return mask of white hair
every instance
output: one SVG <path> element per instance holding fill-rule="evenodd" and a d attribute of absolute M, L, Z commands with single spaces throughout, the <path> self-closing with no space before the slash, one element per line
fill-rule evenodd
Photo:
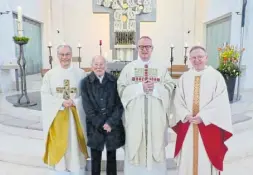
<path fill-rule="evenodd" d="M 69 49 L 72 54 L 72 47 L 69 45 L 59 45 L 57 48 L 57 54 L 59 54 L 59 50 L 66 47 L 69 48 Z"/>
<path fill-rule="evenodd" d="M 105 59 L 106 58 L 100 55 L 97 55 L 93 57 L 92 60 L 91 64 L 92 66 L 96 58 L 102 58 L 104 61 L 105 66 L 107 66 L 107 60 Z"/>

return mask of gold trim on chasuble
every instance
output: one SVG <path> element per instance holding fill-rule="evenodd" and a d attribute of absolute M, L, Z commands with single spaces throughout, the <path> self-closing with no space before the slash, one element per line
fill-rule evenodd
<path fill-rule="evenodd" d="M 199 147 L 198 148 L 199 139 L 199 133 L 198 126 L 197 124 L 193 124 L 193 175 L 198 175 L 198 161 L 199 151 L 198 153 Z M 193 116 L 196 116 L 198 114 L 199 110 L 199 105 L 200 99 L 199 101 L 200 93 L 200 81 L 201 77 L 200 76 L 196 76 L 195 78 L 194 85 L 194 90 L 193 107 Z"/>
<path fill-rule="evenodd" d="M 54 120 L 49 129 L 48 135 L 46 143 L 46 151 L 43 158 L 44 162 L 45 163 L 51 166 L 53 166 L 57 164 L 62 158 L 65 154 L 67 150 L 68 145 L 69 117 L 69 112 L 72 112 L 75 121 L 77 138 L 81 152 L 83 153 L 86 159 L 89 158 L 86 142 L 81 125 L 77 111 L 76 107 L 72 107 L 70 108 L 66 108 L 63 110 L 59 110 Z M 77 88 L 70 88 L 70 84 L 69 80 L 64 80 L 64 87 L 59 87 L 55 89 L 59 93 L 63 93 L 63 98 L 66 100 L 70 98 L 70 94 L 73 93 L 77 92 Z"/>

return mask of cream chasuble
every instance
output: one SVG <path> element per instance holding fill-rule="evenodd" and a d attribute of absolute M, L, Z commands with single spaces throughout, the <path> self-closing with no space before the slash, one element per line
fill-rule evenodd
<path fill-rule="evenodd" d="M 167 175 L 166 161 L 165 148 L 167 144 L 166 141 L 170 109 L 171 97 L 173 96 L 174 86 L 175 85 L 168 72 L 166 67 L 164 65 L 160 65 L 153 62 L 144 62 L 141 60 L 137 60 L 127 64 L 122 71 L 118 80 L 118 90 L 125 110 L 123 119 L 126 132 L 125 159 L 124 175 L 138 175 L 142 174 L 149 175 Z M 153 92 L 145 94 L 143 90 L 142 82 L 146 80 L 154 81 L 155 83 Z"/>
<path fill-rule="evenodd" d="M 227 146 L 223 143 L 232 136 L 232 129 L 231 112 L 225 81 L 221 74 L 208 65 L 203 71 L 198 72 L 192 69 L 182 75 L 179 80 L 174 103 L 175 105 L 175 114 L 177 126 L 172 127 L 177 134 L 177 137 L 175 155 L 178 159 L 179 167 L 178 175 L 220 175 L 220 173 L 223 169 L 223 163 L 224 157 L 227 151 Z M 185 117 L 190 114 L 194 116 L 199 115 L 203 121 L 203 123 L 197 125 L 183 122 Z"/>
<path fill-rule="evenodd" d="M 67 172 L 77 175 L 83 175 L 87 156 L 88 158 L 88 153 L 86 145 L 85 125 L 85 114 L 82 108 L 80 93 L 80 88 L 79 90 L 81 80 L 85 77 L 85 73 L 83 70 L 71 67 L 68 69 L 64 69 L 59 66 L 54 68 L 45 74 L 41 90 L 42 106 L 42 117 L 43 129 L 45 145 L 44 162 L 50 166 L 52 166 L 56 174 Z M 69 108 L 65 108 L 62 106 L 63 100 L 72 99 L 76 106 Z"/>

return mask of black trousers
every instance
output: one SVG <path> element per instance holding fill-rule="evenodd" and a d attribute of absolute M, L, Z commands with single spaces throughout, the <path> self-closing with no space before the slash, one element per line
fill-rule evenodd
<path fill-rule="evenodd" d="M 117 171 L 116 156 L 116 150 L 112 151 L 107 151 L 107 155 L 106 170 L 106 174 L 109 175 L 117 175 Z M 101 165 L 102 151 L 94 150 L 96 149 L 91 149 L 92 171 L 92 175 L 100 175 L 101 169 Z"/>

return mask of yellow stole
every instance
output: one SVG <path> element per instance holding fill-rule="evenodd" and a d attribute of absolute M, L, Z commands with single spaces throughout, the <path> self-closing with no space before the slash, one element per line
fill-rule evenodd
<path fill-rule="evenodd" d="M 65 154 L 67 150 L 68 142 L 69 121 L 69 112 L 71 111 L 73 115 L 76 127 L 77 139 L 78 139 L 79 147 L 81 151 L 84 155 L 86 159 L 89 158 L 86 142 L 84 136 L 81 125 L 76 108 L 77 107 L 73 107 L 69 108 L 65 108 L 64 110 L 58 111 L 58 112 L 49 130 L 47 139 L 46 144 L 46 151 L 44 155 L 43 162 L 51 166 L 53 166 L 57 164 L 62 158 Z"/>

